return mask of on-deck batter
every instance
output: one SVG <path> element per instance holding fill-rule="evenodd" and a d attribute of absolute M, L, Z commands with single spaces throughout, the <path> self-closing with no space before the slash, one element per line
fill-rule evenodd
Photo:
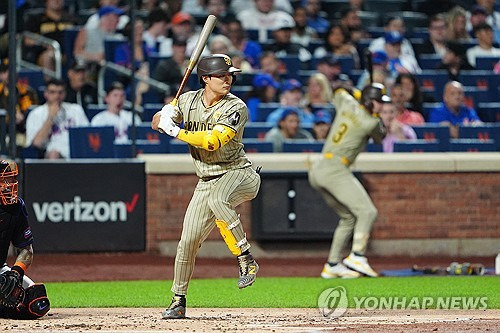
<path fill-rule="evenodd" d="M 257 195 L 260 185 L 260 176 L 253 169 L 243 149 L 242 139 L 244 126 L 248 119 L 248 109 L 244 102 L 229 91 L 235 80 L 234 73 L 241 71 L 232 66 L 232 61 L 227 55 L 215 54 L 200 60 L 197 70 L 202 89 L 185 93 L 179 97 L 178 108 L 168 104 L 153 117 L 152 127 L 189 144 L 190 153 L 193 159 L 199 181 L 189 204 L 184 218 L 182 234 L 177 249 L 172 290 L 175 294 L 170 305 L 162 315 L 164 319 L 184 318 L 186 309 L 186 295 L 194 267 L 197 252 L 216 224 L 229 249 L 237 257 L 240 271 L 238 285 L 240 289 L 251 285 L 255 280 L 259 267 L 249 251 L 250 247 L 235 207 L 245 201 L 253 199 Z M 183 130 L 177 126 L 184 121 Z"/>

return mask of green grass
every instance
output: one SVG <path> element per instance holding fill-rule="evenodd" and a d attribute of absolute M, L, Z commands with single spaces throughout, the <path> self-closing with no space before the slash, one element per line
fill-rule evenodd
<path fill-rule="evenodd" d="M 354 306 L 354 297 L 379 297 L 383 296 L 412 297 L 468 297 L 473 296 L 488 297 L 488 309 L 500 309 L 500 278 L 495 276 L 485 277 L 415 277 L 342 280 L 326 280 L 319 278 L 258 278 L 253 286 L 239 291 L 236 285 L 236 279 L 195 279 L 191 281 L 188 297 L 188 307 L 279 308 L 312 308 L 317 306 L 317 298 L 324 289 L 340 285 L 346 288 L 350 307 Z M 115 282 L 86 282 L 46 283 L 47 289 L 53 307 L 163 307 L 169 304 L 171 281 L 117 281 Z"/>

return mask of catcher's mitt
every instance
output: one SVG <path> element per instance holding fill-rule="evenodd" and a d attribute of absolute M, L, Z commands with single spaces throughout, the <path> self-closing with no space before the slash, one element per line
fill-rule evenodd
<path fill-rule="evenodd" d="M 25 290 L 22 286 L 23 279 L 19 273 L 11 270 L 12 271 L 7 271 L 0 275 L 0 304 L 6 307 L 11 308 L 16 308 L 19 304 L 23 302 L 25 294 Z"/>

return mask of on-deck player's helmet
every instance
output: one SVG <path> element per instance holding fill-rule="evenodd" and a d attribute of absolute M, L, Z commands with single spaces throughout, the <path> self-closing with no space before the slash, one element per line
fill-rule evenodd
<path fill-rule="evenodd" d="M 241 72 L 241 70 L 233 66 L 232 61 L 230 57 L 224 54 L 215 54 L 202 58 L 199 62 L 197 68 L 197 72 L 198 78 L 202 83 L 202 76 L 211 75 L 216 75 L 230 73 Z"/>
<path fill-rule="evenodd" d="M 17 202 L 18 194 L 18 180 L 17 182 L 18 168 L 16 162 L 9 162 L 5 160 L 0 160 L 0 204 L 6 205 L 13 204 Z"/>
<path fill-rule="evenodd" d="M 361 96 L 361 104 L 367 108 L 367 109 L 372 110 L 373 106 L 372 100 L 375 100 L 381 103 L 387 103 L 391 102 L 391 98 L 386 95 L 386 90 L 384 85 L 380 83 L 371 83 L 365 87 L 362 91 Z"/>

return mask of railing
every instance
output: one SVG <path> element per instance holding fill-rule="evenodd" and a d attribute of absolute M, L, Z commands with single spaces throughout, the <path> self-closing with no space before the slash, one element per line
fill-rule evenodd
<path fill-rule="evenodd" d="M 110 70 L 123 75 L 130 76 L 132 75 L 132 70 L 128 68 L 118 65 L 109 61 L 107 61 L 99 70 L 97 86 L 98 88 L 98 104 L 104 104 L 103 98 L 105 95 L 105 89 L 104 78 L 106 70 Z M 147 84 L 151 87 L 164 92 L 170 92 L 170 87 L 166 84 L 162 82 L 152 79 L 149 77 L 142 74 L 135 74 L 136 79 Z M 142 112 L 143 110 L 142 106 L 136 106 L 136 111 Z M 130 107 L 132 102 L 128 101 L 125 104 L 126 107 Z"/>
<path fill-rule="evenodd" d="M 17 39 L 16 51 L 17 65 L 30 69 L 35 70 L 42 70 L 44 74 L 57 79 L 62 79 L 62 58 L 61 47 L 59 43 L 55 40 L 42 36 L 38 34 L 27 31 L 21 33 L 21 38 Z M 42 67 L 27 61 L 23 60 L 22 55 L 22 43 L 25 38 L 28 38 L 34 41 L 35 44 L 40 45 L 44 45 L 53 48 L 54 52 L 55 67 L 55 71 Z"/>

